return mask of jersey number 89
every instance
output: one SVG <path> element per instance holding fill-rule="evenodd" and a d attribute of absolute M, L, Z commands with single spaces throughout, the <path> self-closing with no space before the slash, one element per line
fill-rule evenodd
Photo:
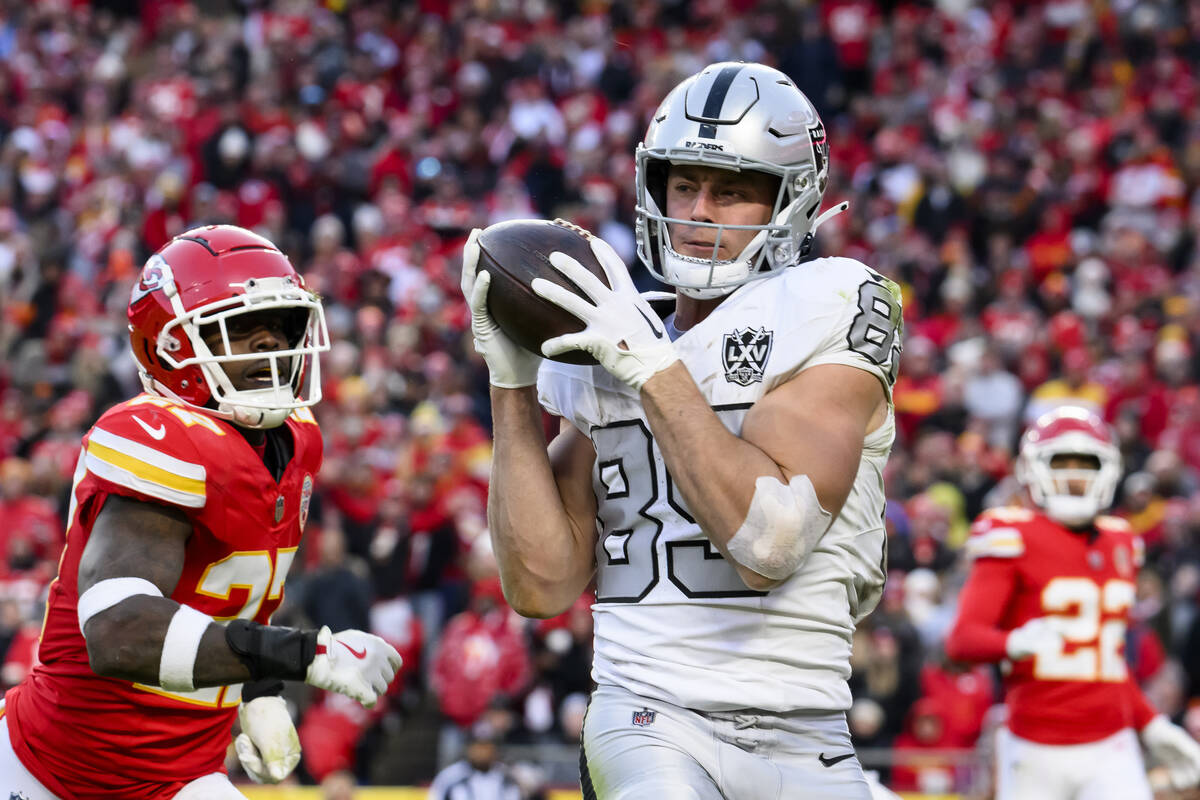
<path fill-rule="evenodd" d="M 664 576 L 688 598 L 754 597 L 764 594 L 747 588 L 735 569 L 703 535 L 680 540 L 669 537 L 660 555 L 659 540 L 665 530 L 692 529 L 696 523 L 676 490 L 648 427 L 639 418 L 592 429 L 591 436 L 597 455 L 593 486 L 600 501 L 598 517 L 602 527 L 597 548 L 597 602 L 632 603 L 642 600 Z M 750 404 L 714 407 L 719 417 L 739 423 Z"/>

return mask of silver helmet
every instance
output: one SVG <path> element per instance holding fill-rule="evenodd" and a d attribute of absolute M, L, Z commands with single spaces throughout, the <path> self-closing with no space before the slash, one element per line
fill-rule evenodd
<path fill-rule="evenodd" d="M 711 65 L 677 85 L 660 104 L 636 153 L 638 255 L 653 275 L 689 296 L 705 299 L 723 296 L 738 286 L 792 264 L 808 252 L 817 224 L 846 207 L 843 203 L 818 217 L 817 213 L 827 184 L 829 161 L 825 129 L 814 106 L 784 73 L 760 64 L 724 62 Z M 771 217 L 762 225 L 727 225 L 666 217 L 667 172 L 669 164 L 697 164 L 737 171 L 754 170 L 780 178 Z M 716 229 L 716 241 L 708 259 L 682 255 L 672 247 L 667 224 Z M 749 244 L 731 261 L 716 258 L 722 235 L 732 229 L 758 231 Z"/>

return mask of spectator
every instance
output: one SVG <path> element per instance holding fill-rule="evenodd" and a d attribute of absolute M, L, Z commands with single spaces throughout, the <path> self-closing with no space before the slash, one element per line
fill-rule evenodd
<path fill-rule="evenodd" d="M 919 700 L 913 705 L 903 732 L 895 739 L 894 748 L 897 765 L 892 771 L 890 787 L 897 791 L 948 794 L 958 786 L 955 766 L 936 754 L 925 754 L 925 751 L 943 750 L 954 745 L 955 739 L 947 720 L 947 708 L 942 700 L 927 697 Z"/>
<path fill-rule="evenodd" d="M 512 696 L 524 688 L 530 673 L 529 655 L 515 615 L 504 601 L 497 577 L 477 580 L 472 587 L 469 608 L 449 620 L 437 647 L 432 666 L 431 685 L 439 701 L 440 709 L 451 725 L 465 731 L 480 719 L 493 700 L 502 695 Z M 450 748 L 457 737 L 452 726 L 445 732 Z"/>
<path fill-rule="evenodd" d="M 474 726 L 469 734 L 464 758 L 448 766 L 435 776 L 428 795 L 429 800 L 521 800 L 521 789 L 506 767 L 499 759 L 498 744 L 493 733 L 484 726 Z"/>
<path fill-rule="evenodd" d="M 161 3 L 17 4 L 0 29 L 0 458 L 23 479 L 0 493 L 0 595 L 17 608 L 21 641 L 37 639 L 37 600 L 55 573 L 80 437 L 100 409 L 138 389 L 126 348 L 124 311 L 136 266 L 173 234 L 207 221 L 251 224 L 281 246 L 324 297 L 334 349 L 324 360 L 326 463 L 316 482 L 311 526 L 341 528 L 349 563 L 368 558 L 367 595 L 398 604 L 370 607 L 397 639 L 425 643 L 407 663 L 406 694 L 427 692 L 420 666 L 463 603 L 469 564 L 484 527 L 471 514 L 487 491 L 486 376 L 463 334 L 468 318 L 456 291 L 462 238 L 470 227 L 512 217 L 562 214 L 604 236 L 628 263 L 634 259 L 632 147 L 661 93 L 715 52 L 777 59 L 823 113 L 833 157 L 827 195 L 865 213 L 835 217 L 820 230 L 817 252 L 851 254 L 903 285 L 908 316 L 905 360 L 895 398 L 902 435 L 887 467 L 889 561 L 905 574 L 917 567 L 914 544 L 950 597 L 956 586 L 954 512 L 939 557 L 925 516 L 905 517 L 904 505 L 939 483 L 959 492 L 967 517 L 1012 499 L 1011 457 L 1030 391 L 1029 414 L 1073 391 L 1065 361 L 1088 354 L 1084 386 L 1119 432 L 1127 473 L 1152 473 L 1159 489 L 1121 505 L 1149 533 L 1148 564 L 1169 588 L 1166 658 L 1196 672 L 1195 570 L 1200 564 L 1200 505 L 1190 499 L 1200 467 L 1200 178 L 1195 165 L 1200 18 L 1165 4 L 828 2 L 823 4 L 615 2 L 578 14 L 536 4 L 354 2 L 344 13 L 313 0 L 232 4 Z M 548 658 L 563 635 L 540 627 L 526 632 L 543 697 L 543 737 L 560 738 L 562 701 L 588 681 L 571 666 L 587 634 Z M 296 559 L 294 579 L 313 577 L 322 549 L 312 545 Z M 933 379 L 914 388 L 924 339 L 933 342 Z M 17 645 L 11 671 L 26 670 L 33 650 Z M 903 598 L 876 614 L 898 626 Z M 328 793 L 352 791 L 334 771 Z M 421 428 L 433 407 L 445 427 Z M 912 649 L 936 660 L 939 642 Z M 937 386 L 937 411 L 921 410 Z"/>
<path fill-rule="evenodd" d="M 1091 356 L 1082 347 L 1066 351 L 1062 358 L 1063 373 L 1061 378 L 1055 378 L 1040 385 L 1032 392 L 1025 413 L 1026 422 L 1031 422 L 1061 405 L 1077 405 L 1098 413 L 1103 412 L 1108 399 L 1107 390 L 1099 383 L 1090 379 L 1089 374 L 1092 364 Z"/>
<path fill-rule="evenodd" d="M 371 600 L 366 568 L 362 560 L 346 554 L 345 534 L 337 526 L 327 526 L 320 530 L 317 545 L 319 556 L 313 571 L 306 577 L 303 586 L 303 607 L 306 616 L 317 626 L 328 625 L 339 630 L 349 628 L 368 631 Z"/>

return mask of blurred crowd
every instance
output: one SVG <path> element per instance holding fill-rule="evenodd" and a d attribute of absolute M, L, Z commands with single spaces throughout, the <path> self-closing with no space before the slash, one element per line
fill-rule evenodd
<path fill-rule="evenodd" d="M 586 597 L 559 620 L 526 622 L 507 609 L 499 592 L 484 519 L 490 452 L 486 370 L 473 351 L 458 285 L 461 246 L 470 228 L 517 217 L 565 217 L 600 234 L 633 265 L 634 149 L 656 104 L 678 80 L 715 60 L 760 60 L 785 70 L 819 107 L 829 132 L 832 164 L 826 204 L 847 198 L 851 209 L 820 229 L 819 253 L 853 256 L 902 283 L 906 316 L 904 355 L 895 397 L 900 435 L 887 472 L 890 573 L 884 600 L 855 636 L 852 729 L 858 746 L 910 751 L 974 747 L 994 720 L 998 675 L 945 662 L 941 646 L 965 570 L 960 550 L 974 514 L 1017 497 L 1010 466 L 1022 426 L 1059 402 L 1082 402 L 1098 410 L 1118 431 L 1127 468 L 1114 512 L 1129 519 L 1149 548 L 1126 650 L 1135 674 L 1162 708 L 1200 733 L 1200 616 L 1200 386 L 1197 382 L 1200 308 L 1200 2 L 1049 0 L 870 2 L 866 0 L 420 0 L 398 3 L 340 0 L 0 2 L 0 684 L 13 685 L 31 665 L 45 586 L 55 573 L 79 437 L 105 408 L 140 391 L 127 346 L 124 305 L 143 259 L 176 234 L 196 225 L 229 221 L 275 240 L 324 298 L 333 341 L 319 415 L 327 452 L 305 540 L 277 621 L 371 629 L 398 645 L 407 663 L 386 703 L 369 712 L 334 696 L 297 698 L 305 780 L 370 780 L 393 730 L 428 705 L 440 712 L 441 764 L 474 740 L 532 744 L 577 741 L 589 680 L 591 621 Z M 960 768 L 917 758 L 885 775 L 899 789 L 964 789 Z"/>

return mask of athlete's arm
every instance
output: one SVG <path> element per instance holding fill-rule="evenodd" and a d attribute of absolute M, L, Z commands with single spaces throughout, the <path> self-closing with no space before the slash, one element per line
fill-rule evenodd
<path fill-rule="evenodd" d="M 797 476 L 807 476 L 821 508 L 831 520 L 837 518 L 857 476 L 864 436 L 884 421 L 888 407 L 883 388 L 876 376 L 858 368 L 837 364 L 822 364 L 806 370 L 761 398 L 747 413 L 740 438 L 729 432 L 709 406 L 685 367 L 678 363 L 654 375 L 642 386 L 641 397 L 649 425 L 676 485 L 703 531 L 720 551 L 734 563 L 747 587 L 759 590 L 771 589 L 787 578 L 770 578 L 753 570 L 730 553 L 729 542 L 746 525 L 760 478 L 773 479 L 784 492 Z"/>
<path fill-rule="evenodd" d="M 78 583 L 80 596 L 100 581 L 112 578 L 142 578 L 157 586 L 164 596 L 134 595 L 88 619 L 84 630 L 91 667 L 98 675 L 158 685 L 162 646 L 169 624 L 181 605 L 169 598 L 182 574 L 185 542 L 192 532 L 192 522 L 177 508 L 111 495 L 98 515 L 80 561 Z M 221 626 L 213 625 L 204 633 L 195 663 L 194 686 L 226 685 L 250 680 L 250 671 L 227 645 Z"/>
<path fill-rule="evenodd" d="M 975 561 L 959 597 L 957 617 L 946 639 L 945 650 L 948 657 L 957 661 L 991 663 L 1006 658 L 1006 643 L 1010 631 L 1000 628 L 1001 619 L 1015 589 L 1012 561 L 986 558 Z"/>
<path fill-rule="evenodd" d="M 221 626 L 213 618 L 169 598 L 182 574 L 187 539 L 192 533 L 192 524 L 180 509 L 111 495 L 98 515 L 80 560 L 78 580 L 80 618 L 92 669 L 99 676 L 123 679 L 179 691 L 275 678 L 302 680 L 316 687 L 342 693 L 370 707 L 385 690 L 402 662 L 396 650 L 377 636 L 359 631 L 302 631 L 237 620 Z M 131 591 L 128 584 L 140 582 L 140 587 Z"/>
<path fill-rule="evenodd" d="M 596 453 L 589 439 L 564 419 L 560 431 L 547 449 L 535 387 L 509 389 L 491 388 L 494 438 L 494 451 L 488 505 L 489 528 L 506 599 L 523 616 L 546 618 L 563 613 L 581 595 L 595 571 L 594 558 L 596 500 L 592 490 L 591 475 Z"/>

